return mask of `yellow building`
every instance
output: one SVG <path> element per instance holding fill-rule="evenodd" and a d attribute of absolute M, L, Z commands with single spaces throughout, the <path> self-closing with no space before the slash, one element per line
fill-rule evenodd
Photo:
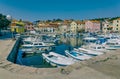
<path fill-rule="evenodd" d="M 110 26 L 110 22 L 109 22 L 106 20 L 102 22 L 102 31 L 104 34 L 109 33 L 109 29 L 108 29 Z"/>
<path fill-rule="evenodd" d="M 74 20 L 72 23 L 71 21 L 70 28 L 70 32 L 72 33 L 76 33 L 77 31 L 77 27 L 78 29 L 77 24 Z"/>
<path fill-rule="evenodd" d="M 24 28 L 25 24 L 21 21 L 13 20 L 11 24 L 11 31 L 14 32 L 19 33 L 23 33 L 25 30 L 25 26 Z"/>
<path fill-rule="evenodd" d="M 83 29 L 85 29 L 85 23 L 80 21 L 76 21 L 76 23 L 75 21 L 71 22 L 70 27 L 70 29 L 71 33 L 75 33 L 79 32 Z"/>

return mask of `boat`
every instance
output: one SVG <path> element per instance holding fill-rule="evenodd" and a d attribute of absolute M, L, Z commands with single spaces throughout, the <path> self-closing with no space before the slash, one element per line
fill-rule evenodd
<path fill-rule="evenodd" d="M 23 42 L 32 42 L 30 41 L 35 42 L 39 41 L 40 42 L 41 41 L 47 43 L 54 43 L 54 41 L 55 39 L 51 37 L 45 36 L 30 36 L 28 37 L 23 39 Z"/>
<path fill-rule="evenodd" d="M 28 48 L 26 47 L 31 48 L 36 47 L 36 48 L 48 46 L 43 42 L 28 42 L 30 43 L 25 43 L 21 46 L 24 47 L 25 47 Z"/>
<path fill-rule="evenodd" d="M 19 37 L 22 35 L 18 34 L 15 34 L 15 39 L 21 38 Z"/>
<path fill-rule="evenodd" d="M 113 34 L 112 34 L 105 35 L 105 38 L 110 39 L 120 39 L 119 36 L 120 35 Z"/>
<path fill-rule="evenodd" d="M 29 48 L 35 48 L 33 47 L 38 48 L 45 47 L 54 46 L 56 44 L 51 43 L 47 43 L 36 41 L 38 42 L 34 42 L 33 41 L 29 42 L 23 42 L 23 43 L 22 47 Z"/>
<path fill-rule="evenodd" d="M 85 41 L 83 42 L 89 43 L 93 43 L 97 41 L 98 39 L 94 37 L 86 37 L 82 39 Z"/>
<path fill-rule="evenodd" d="M 92 43 L 88 45 L 83 46 L 85 45 L 82 46 L 83 48 L 95 51 L 102 52 L 108 52 L 110 50 L 107 50 L 105 46 L 101 44 Z"/>
<path fill-rule="evenodd" d="M 26 53 L 35 53 L 48 52 L 52 50 L 52 48 L 50 47 L 44 47 L 38 48 L 32 47 L 34 48 L 27 48 L 23 47 L 19 49 L 22 49 L 20 50 Z"/>
<path fill-rule="evenodd" d="M 22 40 L 25 42 L 37 41 L 38 41 L 36 37 L 30 37 L 32 36 L 25 38 Z"/>
<path fill-rule="evenodd" d="M 88 59 L 90 59 L 92 56 L 86 54 L 81 52 L 75 51 L 74 50 L 70 51 L 66 50 L 65 52 L 67 56 L 68 56 L 77 60 L 81 60 L 82 61 Z"/>
<path fill-rule="evenodd" d="M 110 39 L 106 42 L 102 44 L 106 47 L 106 49 L 112 50 L 119 49 L 120 49 L 120 41 L 115 39 Z"/>
<path fill-rule="evenodd" d="M 54 52 L 50 52 L 47 54 L 43 53 L 42 55 L 44 60 L 45 58 L 45 61 L 49 63 L 53 66 L 58 66 L 56 67 L 62 66 L 66 66 L 71 65 L 75 63 L 75 62 L 76 61 L 71 58 L 69 58 L 65 56 L 58 54 Z"/>
<path fill-rule="evenodd" d="M 96 56 L 104 54 L 102 53 L 104 52 L 100 52 L 87 49 L 83 48 L 74 49 L 76 48 L 73 49 L 76 50 L 76 51 L 84 53 L 89 55 Z"/>

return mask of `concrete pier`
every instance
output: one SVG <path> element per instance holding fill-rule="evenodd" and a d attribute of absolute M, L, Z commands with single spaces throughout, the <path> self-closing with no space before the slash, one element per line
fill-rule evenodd
<path fill-rule="evenodd" d="M 73 65 L 67 67 L 55 68 L 36 68 L 24 66 L 21 66 L 8 61 L 7 58 L 15 43 L 16 42 L 9 39 L 7 40 L 1 40 L 0 38 L 0 79 L 119 79 L 120 77 L 120 59 L 120 50 L 112 51 L 106 53 L 106 54 L 92 58 L 92 59 L 81 62 L 76 63 Z"/>

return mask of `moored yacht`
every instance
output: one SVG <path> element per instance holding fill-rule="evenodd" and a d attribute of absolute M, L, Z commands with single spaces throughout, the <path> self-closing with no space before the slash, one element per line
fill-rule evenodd
<path fill-rule="evenodd" d="M 37 48 L 49 46 L 47 45 L 43 42 L 30 42 L 26 44 L 21 45 L 23 46 L 21 47 L 31 48 L 36 47 Z"/>
<path fill-rule="evenodd" d="M 94 37 L 85 37 L 83 40 L 87 43 L 93 43 L 97 41 L 98 39 Z"/>
<path fill-rule="evenodd" d="M 120 41 L 115 39 L 113 40 L 114 39 L 110 40 L 109 40 L 103 44 L 106 48 L 107 49 L 112 50 L 119 49 L 120 47 Z"/>
<path fill-rule="evenodd" d="M 73 49 L 75 50 L 79 52 L 80 52 L 90 55 L 95 56 L 104 54 L 102 53 L 104 52 L 100 52 L 87 49 L 83 48 L 79 48 L 77 49 Z"/>
<path fill-rule="evenodd" d="M 82 60 L 80 61 L 84 60 L 89 59 L 93 56 L 91 56 L 81 52 L 75 51 L 74 50 L 70 51 L 66 50 L 65 52 L 67 56 L 73 58 L 77 60 Z"/>
<path fill-rule="evenodd" d="M 101 44 L 95 44 L 93 43 L 88 45 L 82 46 L 83 48 L 95 51 L 102 52 L 106 52 L 110 50 L 107 50 L 105 46 Z"/>
<path fill-rule="evenodd" d="M 30 36 L 26 38 L 22 38 L 24 39 L 21 41 L 26 42 L 30 42 L 41 41 L 40 37 L 39 39 L 38 36 Z"/>
<path fill-rule="evenodd" d="M 52 65 L 53 66 L 65 66 L 74 64 L 76 61 L 71 58 L 69 58 L 65 56 L 58 54 L 54 52 L 49 52 L 49 54 L 47 54 L 43 53 L 42 55 L 45 60 L 46 61 Z"/>

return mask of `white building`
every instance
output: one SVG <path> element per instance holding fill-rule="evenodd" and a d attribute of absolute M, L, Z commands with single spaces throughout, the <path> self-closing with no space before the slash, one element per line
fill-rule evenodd
<path fill-rule="evenodd" d="M 120 32 L 120 18 L 119 18 L 115 20 L 113 20 L 113 31 L 116 32 Z"/>
<path fill-rule="evenodd" d="M 85 29 L 85 23 L 80 21 L 76 21 L 76 23 L 74 20 L 72 23 L 71 21 L 70 28 L 70 32 L 73 33 L 78 33 L 81 29 Z"/>
<path fill-rule="evenodd" d="M 70 31 L 70 26 L 65 24 L 63 24 L 59 26 L 59 33 L 62 34 L 66 33 Z"/>

